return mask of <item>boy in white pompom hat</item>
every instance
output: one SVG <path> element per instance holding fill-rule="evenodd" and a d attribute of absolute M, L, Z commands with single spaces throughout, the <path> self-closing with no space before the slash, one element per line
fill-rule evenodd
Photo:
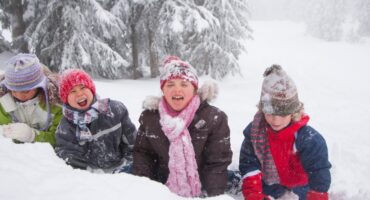
<path fill-rule="evenodd" d="M 273 65 L 265 70 L 260 100 L 258 106 L 259 110 L 254 117 L 253 121 L 248 125 L 244 131 L 245 138 L 242 145 L 240 153 L 239 167 L 242 177 L 242 191 L 245 199 L 252 200 L 266 200 L 291 196 L 296 196 L 301 200 L 328 200 L 328 192 L 331 181 L 330 169 L 331 165 L 328 159 L 328 151 L 326 143 L 323 137 L 314 129 L 307 125 L 310 117 L 303 110 L 303 106 L 298 97 L 297 89 L 294 82 L 279 65 Z"/>

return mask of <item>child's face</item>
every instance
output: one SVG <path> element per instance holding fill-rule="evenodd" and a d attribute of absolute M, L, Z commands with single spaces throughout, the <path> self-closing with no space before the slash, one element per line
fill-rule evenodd
<path fill-rule="evenodd" d="M 23 91 L 11 91 L 11 95 L 20 101 L 23 102 L 27 101 L 35 97 L 37 93 L 38 89 L 36 87 L 35 89 Z"/>
<path fill-rule="evenodd" d="M 184 109 L 188 104 L 193 97 L 195 93 L 195 89 L 192 83 L 183 79 L 172 79 L 167 81 L 166 82 L 162 89 L 164 96 L 166 100 L 173 110 L 178 111 L 180 111 Z"/>
<path fill-rule="evenodd" d="M 75 86 L 74 86 L 70 92 L 69 92 L 67 100 L 70 106 L 79 110 L 85 110 L 89 108 L 93 101 L 93 94 L 91 90 L 83 85 L 77 85 Z"/>
<path fill-rule="evenodd" d="M 288 126 L 291 121 L 292 117 L 292 115 L 281 116 L 268 114 L 265 113 L 264 116 L 267 122 L 271 127 L 273 130 L 278 131 L 279 131 L 283 129 Z"/>

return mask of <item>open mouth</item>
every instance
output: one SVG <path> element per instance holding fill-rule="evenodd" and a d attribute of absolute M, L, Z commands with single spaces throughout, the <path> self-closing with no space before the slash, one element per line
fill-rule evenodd
<path fill-rule="evenodd" d="M 79 106 L 83 107 L 87 105 L 87 99 L 85 98 L 83 99 L 81 99 L 77 101 L 77 103 Z"/>
<path fill-rule="evenodd" d="M 174 96 L 173 95 L 172 100 L 184 100 L 184 97 L 182 96 Z"/>

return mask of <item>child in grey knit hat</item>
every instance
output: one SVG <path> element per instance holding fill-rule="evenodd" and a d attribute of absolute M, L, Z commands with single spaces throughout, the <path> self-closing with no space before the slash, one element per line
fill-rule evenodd
<path fill-rule="evenodd" d="M 40 63 L 38 58 L 33 54 L 25 54 L 21 53 L 8 60 L 5 73 L 1 79 L 0 88 L 0 132 L 4 136 L 20 142 L 47 142 L 54 146 L 55 144 L 55 132 L 60 120 L 62 116 L 62 110 L 59 101 L 58 95 L 57 76 L 49 71 L 45 66 Z"/>
<path fill-rule="evenodd" d="M 300 199 L 315 200 L 328 200 L 328 192 L 331 181 L 330 169 L 331 165 L 328 159 L 328 151 L 326 143 L 321 134 L 307 124 L 309 120 L 309 116 L 303 111 L 303 105 L 300 101 L 295 83 L 279 65 L 273 65 L 264 71 L 264 76 L 258 110 L 253 120 L 246 128 L 243 133 L 245 137 L 240 152 L 239 168 L 243 178 L 242 183 L 242 190 L 243 194 L 246 199 L 267 199 L 280 198 L 293 195 Z"/>

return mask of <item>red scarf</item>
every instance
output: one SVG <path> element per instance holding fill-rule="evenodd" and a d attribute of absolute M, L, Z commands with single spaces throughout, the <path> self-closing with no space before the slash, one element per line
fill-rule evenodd
<path fill-rule="evenodd" d="M 280 184 L 285 186 L 289 188 L 306 185 L 308 182 L 308 177 L 301 164 L 299 155 L 296 151 L 294 146 L 295 144 L 296 134 L 300 128 L 306 125 L 309 120 L 309 116 L 305 115 L 300 120 L 291 124 L 287 127 L 279 131 L 275 131 L 269 126 L 267 126 L 267 132 L 270 149 L 273 159 L 279 175 L 280 180 Z"/>

